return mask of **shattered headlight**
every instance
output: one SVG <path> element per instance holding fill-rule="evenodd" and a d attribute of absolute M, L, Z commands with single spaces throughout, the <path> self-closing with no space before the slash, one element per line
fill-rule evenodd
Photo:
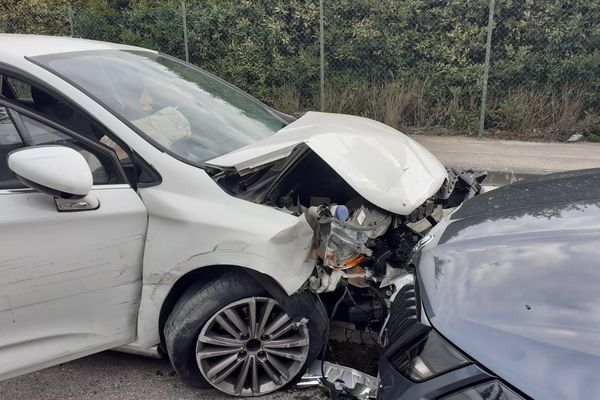
<path fill-rule="evenodd" d="M 365 256 L 370 256 L 373 251 L 366 246 L 367 241 L 380 236 L 384 234 L 390 225 L 392 219 L 390 215 L 374 208 L 370 209 L 362 205 L 346 220 L 342 220 L 337 217 L 332 216 L 327 211 L 319 216 L 318 244 L 317 253 L 323 259 L 324 264 L 335 269 L 345 269 L 353 267 L 362 261 Z"/>
<path fill-rule="evenodd" d="M 416 382 L 421 382 L 471 363 L 471 361 L 465 357 L 453 347 L 431 328 L 427 333 L 421 336 L 411 345 L 402 348 L 390 356 L 389 360 L 391 364 L 395 369 L 406 377 Z"/>
<path fill-rule="evenodd" d="M 490 399 L 499 400 L 525 400 L 511 389 L 507 387 L 501 382 L 495 380 L 493 381 L 486 382 L 463 390 L 442 398 L 442 400 L 486 400 Z"/>

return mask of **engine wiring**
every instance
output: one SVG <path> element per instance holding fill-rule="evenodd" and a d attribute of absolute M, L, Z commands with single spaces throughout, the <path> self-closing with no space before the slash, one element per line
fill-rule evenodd
<path fill-rule="evenodd" d="M 330 398 L 335 400 L 339 398 L 337 391 L 333 383 L 328 381 L 326 376 L 325 371 L 324 365 L 327 354 L 327 350 L 329 346 L 329 339 L 331 327 L 331 322 L 336 314 L 340 304 L 349 293 L 348 287 L 346 286 L 343 293 L 340 297 L 336 302 L 329 317 L 328 326 L 326 332 L 325 331 L 324 344 L 321 353 L 321 382 L 325 388 L 329 391 Z M 325 307 L 320 296 L 317 296 L 323 307 Z"/>

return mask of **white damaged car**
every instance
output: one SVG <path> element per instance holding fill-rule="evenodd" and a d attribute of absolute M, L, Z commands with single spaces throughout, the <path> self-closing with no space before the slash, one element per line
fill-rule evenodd
<path fill-rule="evenodd" d="M 274 110 L 213 75 L 171 57 L 142 48 L 76 39 L 21 35 L 0 35 L 0 380 L 112 348 L 143 353 L 158 352 L 169 357 L 174 369 L 191 384 L 241 396 L 267 394 L 295 380 L 318 355 L 327 334 L 332 293 L 352 291 L 336 317 L 363 329 L 377 330 L 385 318 L 394 279 L 402 270 L 414 245 L 441 215 L 442 208 L 455 206 L 478 192 L 483 174 L 445 169 L 433 155 L 405 135 L 381 123 L 354 116 L 309 112 L 297 120 Z"/>

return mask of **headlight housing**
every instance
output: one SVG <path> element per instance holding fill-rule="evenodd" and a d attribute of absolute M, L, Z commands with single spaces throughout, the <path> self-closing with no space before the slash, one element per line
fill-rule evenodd
<path fill-rule="evenodd" d="M 496 380 L 485 382 L 472 387 L 461 390 L 448 396 L 442 398 L 442 400 L 486 400 L 490 399 L 499 400 L 524 400 L 524 398 L 520 396 L 501 382 Z"/>
<path fill-rule="evenodd" d="M 400 349 L 390 356 L 389 361 L 394 368 L 403 375 L 415 382 L 421 382 L 471 363 L 472 362 L 455 349 L 436 332 L 432 328 L 424 334 L 420 336 L 411 344 Z"/>

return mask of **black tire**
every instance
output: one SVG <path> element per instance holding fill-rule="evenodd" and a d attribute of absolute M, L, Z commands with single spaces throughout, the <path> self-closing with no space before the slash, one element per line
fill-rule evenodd
<path fill-rule="evenodd" d="M 257 281 L 243 271 L 233 271 L 225 274 L 211 282 L 194 285 L 187 290 L 175 306 L 165 324 L 164 333 L 166 349 L 172 365 L 175 370 L 185 381 L 198 388 L 211 388 L 212 386 L 203 376 L 197 363 L 195 353 L 198 337 L 203 327 L 212 316 L 224 307 L 239 300 L 251 297 L 266 297 L 273 298 Z M 322 348 L 327 327 L 327 318 L 326 313 L 321 304 L 313 293 L 306 293 L 312 306 L 307 309 L 307 324 L 309 341 L 308 354 L 304 365 L 293 379 L 288 384 L 292 383 L 301 377 L 309 366 L 318 356 Z"/>

